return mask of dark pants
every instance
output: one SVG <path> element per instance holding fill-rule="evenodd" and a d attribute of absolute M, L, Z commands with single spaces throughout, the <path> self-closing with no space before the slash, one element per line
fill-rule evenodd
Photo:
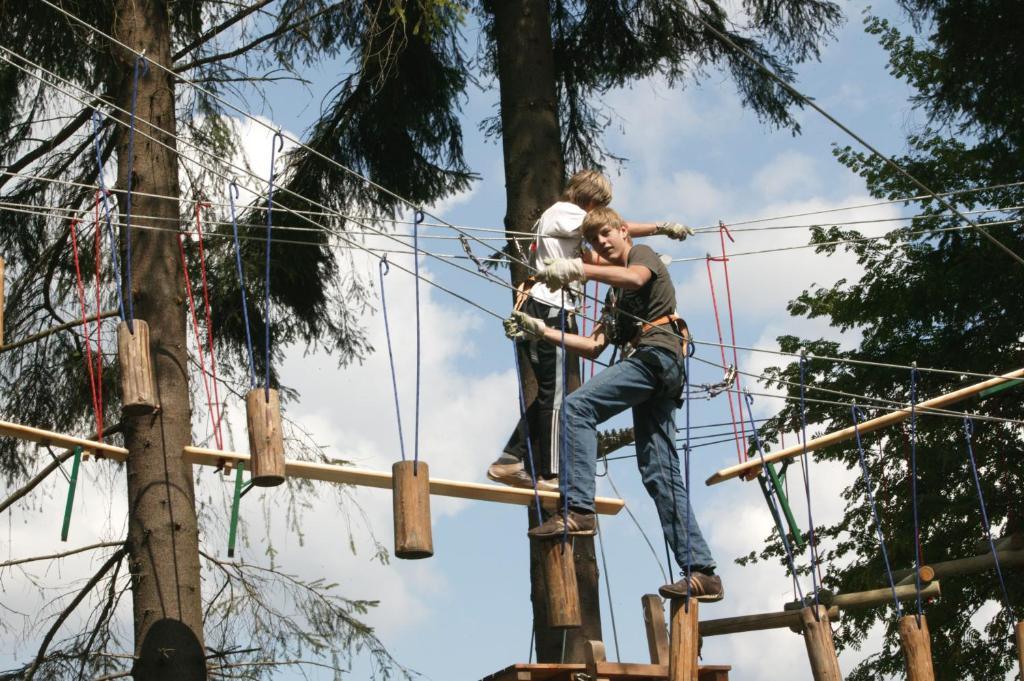
<path fill-rule="evenodd" d="M 579 357 L 569 350 L 563 355 L 562 348 L 542 341 L 530 340 L 517 342 L 517 348 L 521 361 L 525 358 L 531 366 L 538 385 L 536 400 L 528 405 L 525 415 L 519 420 L 504 449 L 506 453 L 524 461 L 529 469 L 526 433 L 529 433 L 536 475 L 543 477 L 552 477 L 558 474 L 559 430 L 559 416 L 564 396 L 580 386 L 580 376 Z M 541 319 L 551 328 L 562 328 L 561 317 L 566 317 L 565 332 L 578 333 L 574 315 L 562 312 L 561 308 L 549 306 L 531 299 L 522 307 L 525 313 Z"/>

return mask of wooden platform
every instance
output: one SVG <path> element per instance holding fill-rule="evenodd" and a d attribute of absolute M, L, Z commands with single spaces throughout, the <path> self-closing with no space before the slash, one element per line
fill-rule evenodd
<path fill-rule="evenodd" d="M 485 677 L 480 681 L 577 681 L 579 673 L 586 673 L 586 664 L 530 664 L 518 663 Z M 597 672 L 600 678 L 612 681 L 666 681 L 669 669 L 664 665 L 631 663 L 597 662 Z M 700 667 L 698 681 L 727 681 L 731 666 L 719 666 L 709 665 Z"/>

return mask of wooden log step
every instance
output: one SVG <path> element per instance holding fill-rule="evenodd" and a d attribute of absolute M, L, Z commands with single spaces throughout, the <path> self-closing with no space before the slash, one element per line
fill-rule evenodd
<path fill-rule="evenodd" d="M 542 663 L 530 664 L 521 663 L 511 665 L 485 677 L 480 681 L 574 681 L 580 672 L 587 673 L 588 664 L 572 664 Z M 666 681 L 668 672 L 668 666 L 635 663 L 595 662 L 594 671 L 610 681 Z M 698 681 L 729 681 L 730 665 L 703 665 L 698 668 Z"/>

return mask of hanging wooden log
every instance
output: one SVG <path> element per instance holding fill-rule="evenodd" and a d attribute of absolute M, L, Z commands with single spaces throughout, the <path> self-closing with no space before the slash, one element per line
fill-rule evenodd
<path fill-rule="evenodd" d="M 924 565 L 917 572 L 920 576 L 921 583 L 926 584 L 936 579 L 935 569 L 930 566 Z M 912 572 L 895 583 L 897 587 L 907 585 L 916 585 L 915 573 L 912 569 Z"/>
<path fill-rule="evenodd" d="M 668 665 L 669 652 L 668 632 L 662 599 L 657 594 L 647 594 L 641 598 L 647 640 L 651 664 Z"/>
<path fill-rule="evenodd" d="M 707 637 L 780 628 L 789 628 L 798 633 L 802 632 L 802 618 L 799 610 L 785 610 L 781 612 L 760 613 L 701 621 L 699 625 L 699 631 L 702 636 Z M 840 616 L 839 607 L 833 606 L 828 609 L 829 621 L 836 621 Z"/>
<path fill-rule="evenodd" d="M 131 325 L 124 321 L 120 323 L 117 330 L 119 359 L 122 387 L 122 410 L 125 415 L 134 416 L 154 413 L 159 408 L 150 353 L 150 335 L 148 325 L 144 320 L 134 319 Z"/>
<path fill-rule="evenodd" d="M 246 394 L 246 413 L 249 438 L 251 481 L 254 486 L 270 487 L 282 484 L 285 478 L 285 464 L 281 414 L 278 390 L 255 387 Z"/>
<path fill-rule="evenodd" d="M 392 470 L 395 555 L 403 559 L 419 559 L 431 557 L 433 552 L 430 510 L 430 496 L 429 467 L 425 462 L 399 461 L 394 464 Z"/>
<path fill-rule="evenodd" d="M 934 674 L 929 630 L 926 617 L 922 615 L 919 622 L 917 616 L 912 614 L 901 617 L 898 623 L 898 632 L 901 646 L 906 661 L 907 675 L 907 681 L 934 681 Z"/>
<path fill-rule="evenodd" d="M 1018 658 L 1020 678 L 1024 679 L 1024 622 L 1018 622 L 1015 627 L 1016 639 Z"/>
<path fill-rule="evenodd" d="M 804 638 L 812 674 L 814 681 L 842 681 L 842 675 L 839 666 L 827 610 L 821 606 L 810 606 L 801 610 L 801 619 L 804 629 Z"/>
<path fill-rule="evenodd" d="M 934 578 L 939 580 L 949 577 L 955 577 L 979 573 L 994 568 L 995 560 L 990 551 L 978 556 L 933 563 L 921 568 L 928 567 L 933 570 Z M 997 552 L 1001 568 L 1014 567 L 1019 568 L 1024 566 L 1024 550 L 1006 550 Z M 913 569 L 894 571 L 894 577 L 901 581 L 908 577 L 913 577 Z"/>
<path fill-rule="evenodd" d="M 668 681 L 698 681 L 699 630 L 698 623 L 698 602 L 693 598 L 672 598 L 671 603 L 671 616 L 668 675 Z"/>
<path fill-rule="evenodd" d="M 891 602 L 893 597 L 893 590 L 890 586 L 883 588 L 865 591 L 831 595 L 822 593 L 821 602 L 826 605 L 835 605 L 842 609 L 862 607 L 870 607 Z M 923 600 L 941 597 L 941 584 L 938 580 L 922 584 L 921 595 Z M 896 587 L 896 597 L 900 600 L 916 600 L 917 592 L 915 584 L 905 584 Z"/>
<path fill-rule="evenodd" d="M 0 256 L 0 347 L 4 346 L 4 329 L 3 318 L 5 300 L 4 277 L 5 264 L 4 259 Z"/>
<path fill-rule="evenodd" d="M 541 559 L 546 582 L 547 608 L 550 628 L 563 629 L 581 627 L 581 612 L 572 544 L 556 538 L 540 541 Z"/>

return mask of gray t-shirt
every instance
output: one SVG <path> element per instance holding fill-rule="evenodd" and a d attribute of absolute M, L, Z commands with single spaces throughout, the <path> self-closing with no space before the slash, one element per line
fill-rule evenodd
<path fill-rule="evenodd" d="M 627 266 L 638 265 L 646 267 L 653 275 L 644 286 L 636 290 L 613 288 L 609 290 L 605 306 L 606 324 L 615 329 L 609 336 L 609 340 L 616 345 L 624 345 L 636 337 L 641 328 L 640 320 L 653 321 L 676 312 L 675 290 L 666 267 L 658 255 L 647 245 L 632 246 L 627 259 Z M 678 354 L 682 353 L 682 345 L 673 325 L 666 324 L 651 329 L 640 338 L 639 347 L 650 346 L 666 348 Z"/>

